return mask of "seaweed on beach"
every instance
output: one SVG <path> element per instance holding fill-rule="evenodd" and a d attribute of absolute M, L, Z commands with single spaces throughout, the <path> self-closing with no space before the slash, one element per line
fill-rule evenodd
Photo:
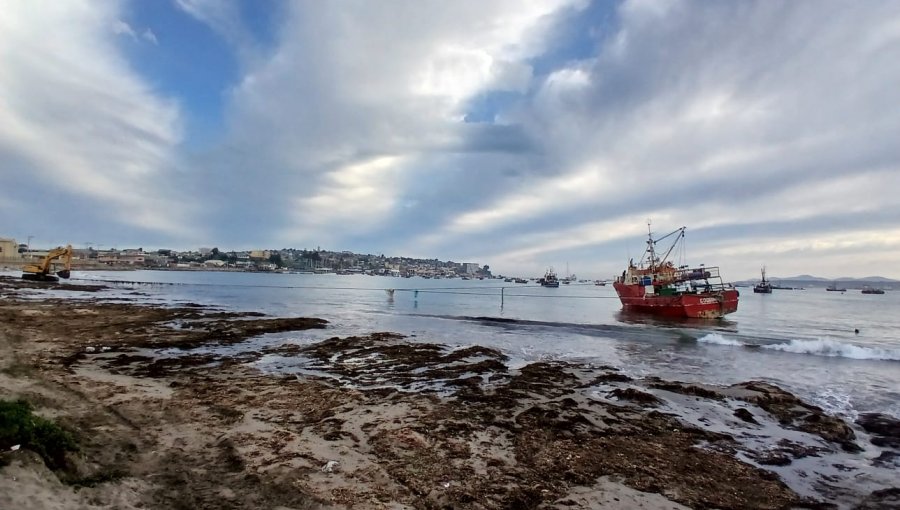
<path fill-rule="evenodd" d="M 391 505 L 418 508 L 552 508 L 588 504 L 579 494 L 607 492 L 600 479 L 665 498 L 695 508 L 786 508 L 825 505 L 800 496 L 767 468 L 830 452 L 835 445 L 767 441 L 757 456 L 741 447 L 741 434 L 770 425 L 841 440 L 840 422 L 782 390 L 756 382 L 720 387 L 626 376 L 615 367 L 543 360 L 512 369 L 504 353 L 488 347 L 443 345 L 386 333 L 327 339 L 310 344 L 255 342 L 212 351 L 190 348 L 236 342 L 266 332 L 324 326 L 324 321 L 262 318 L 237 312 L 49 300 L 42 303 L 10 303 L 0 309 L 0 332 L 17 341 L 2 345 L 16 359 L 35 366 L 34 377 L 49 380 L 47 404 L 30 398 L 33 405 L 55 410 L 78 435 L 80 451 L 68 483 L 83 487 L 125 484 L 138 492 L 118 491 L 147 508 L 315 508 L 327 504 L 356 508 Z M 267 354 L 296 359 L 301 372 L 270 373 L 251 363 Z M 735 431 L 685 417 L 677 414 L 684 405 L 717 412 Z M 893 500 L 894 493 L 880 492 L 870 497 L 873 505 Z M 21 328 L 39 317 L 40 328 Z M 871 423 L 881 431 L 883 419 Z M 889 455 L 879 462 L 896 463 Z"/>
<path fill-rule="evenodd" d="M 852 429 L 840 418 L 826 414 L 823 408 L 804 402 L 794 395 L 774 385 L 759 381 L 751 381 L 731 386 L 752 392 L 737 398 L 756 405 L 778 419 L 781 424 L 798 430 L 817 435 L 828 441 L 838 444 L 847 452 L 858 452 L 863 450 L 855 441 L 856 437 Z"/>

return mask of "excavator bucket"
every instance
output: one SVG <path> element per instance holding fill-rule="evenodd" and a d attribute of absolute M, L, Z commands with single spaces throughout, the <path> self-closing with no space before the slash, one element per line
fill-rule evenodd
<path fill-rule="evenodd" d="M 56 274 L 60 277 L 64 279 L 69 279 L 70 277 L 70 270 L 66 269 L 59 271 Z"/>

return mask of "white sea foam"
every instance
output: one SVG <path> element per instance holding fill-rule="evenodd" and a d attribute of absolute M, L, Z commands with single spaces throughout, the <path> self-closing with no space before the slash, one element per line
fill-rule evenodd
<path fill-rule="evenodd" d="M 721 335 L 717 333 L 710 333 L 698 339 L 697 338 L 697 342 L 702 343 L 731 346 L 742 346 L 745 345 L 736 340 L 730 338 L 726 338 Z"/>
<path fill-rule="evenodd" d="M 809 399 L 815 404 L 823 408 L 830 414 L 839 415 L 853 421 L 857 419 L 859 414 L 855 409 L 850 396 L 840 385 L 830 386 L 826 385 L 820 387 L 815 393 L 809 396 Z"/>
<path fill-rule="evenodd" d="M 793 353 L 808 354 L 831 357 L 840 357 L 867 360 L 900 360 L 900 350 L 858 346 L 829 339 L 819 339 L 817 340 L 795 340 L 785 343 L 762 345 L 761 347 L 767 349 Z"/>

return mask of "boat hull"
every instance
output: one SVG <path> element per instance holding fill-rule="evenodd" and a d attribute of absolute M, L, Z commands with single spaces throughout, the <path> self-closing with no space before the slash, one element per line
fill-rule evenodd
<path fill-rule="evenodd" d="M 614 283 L 614 287 L 618 294 L 623 307 L 628 310 L 674 318 L 696 318 L 713 319 L 720 318 L 727 314 L 737 311 L 739 292 L 733 288 L 714 292 L 707 292 L 694 294 L 666 295 L 647 295 L 643 286 Z"/>

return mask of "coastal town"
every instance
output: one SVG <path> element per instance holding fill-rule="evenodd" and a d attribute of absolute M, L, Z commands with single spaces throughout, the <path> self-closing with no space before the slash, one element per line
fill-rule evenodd
<path fill-rule="evenodd" d="M 334 251 L 320 249 L 297 249 L 226 251 L 216 247 L 185 251 L 167 249 L 145 250 L 141 247 L 120 249 L 89 246 L 72 247 L 72 269 L 121 269 L 210 270 L 263 272 L 362 274 L 403 277 L 419 276 L 429 278 L 492 278 L 490 266 L 475 263 L 368 254 L 359 254 L 349 251 Z M 9 237 L 0 237 L 0 268 L 16 268 L 20 265 L 46 257 L 51 248 L 44 247 L 38 248 Z"/>

